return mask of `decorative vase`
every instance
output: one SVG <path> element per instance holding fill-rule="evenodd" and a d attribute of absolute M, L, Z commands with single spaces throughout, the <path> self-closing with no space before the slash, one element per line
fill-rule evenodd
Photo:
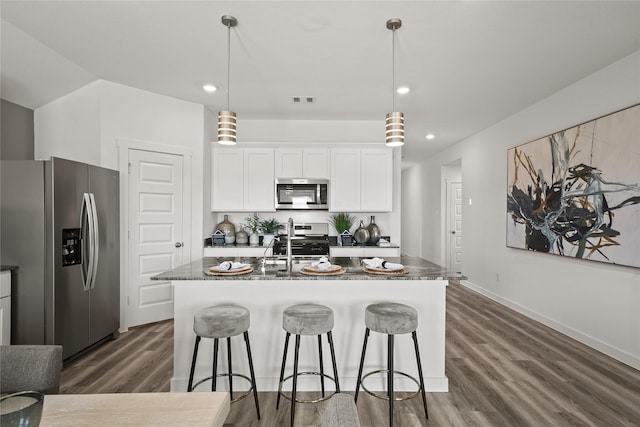
<path fill-rule="evenodd" d="M 249 242 L 251 246 L 258 246 L 259 244 L 259 237 L 258 233 L 254 233 L 249 236 Z"/>
<path fill-rule="evenodd" d="M 362 219 L 359 226 L 355 231 L 353 235 L 354 238 L 358 244 L 364 244 L 368 241 L 369 237 L 369 233 L 368 229 L 367 229 L 364 224 Z"/>
<path fill-rule="evenodd" d="M 228 220 L 228 215 L 224 214 L 224 220 L 218 224 L 217 223 L 216 229 L 222 231 L 226 238 L 227 237 L 235 237 L 235 225 Z"/>
<path fill-rule="evenodd" d="M 375 222 L 375 216 L 372 215 L 371 218 L 370 223 L 367 228 L 367 229 L 369 233 L 368 243 L 376 244 L 380 239 L 380 232 L 379 228 Z"/>
<path fill-rule="evenodd" d="M 263 237 L 263 242 L 262 246 L 268 247 L 274 239 L 274 235 L 272 234 L 264 234 Z"/>
<path fill-rule="evenodd" d="M 248 236 L 247 232 L 241 229 L 241 230 L 236 233 L 236 244 L 239 245 L 244 245 L 248 244 L 249 237 Z"/>

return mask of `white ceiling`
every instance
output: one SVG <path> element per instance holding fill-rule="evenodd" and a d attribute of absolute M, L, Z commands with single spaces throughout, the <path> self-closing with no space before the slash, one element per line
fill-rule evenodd
<path fill-rule="evenodd" d="M 396 110 L 404 111 L 406 126 L 405 163 L 417 161 L 493 124 L 640 48 L 640 1 L 624 1 L 218 1 L 1 1 L 1 94 L 4 99 L 35 109 L 98 78 L 198 103 L 215 111 L 226 108 L 227 29 L 219 20 L 224 13 L 234 15 L 240 23 L 231 31 L 231 77 L 230 106 L 240 119 L 334 120 L 368 120 L 381 122 L 392 107 L 392 34 L 384 25 L 389 18 L 402 18 L 403 25 L 396 33 L 396 84 L 411 86 L 409 95 L 396 95 Z M 290 96 L 315 96 L 315 104 L 294 105 Z M 214 95 L 202 92 L 201 85 L 210 81 L 220 88 Z M 428 142 L 424 137 L 430 131 L 437 139 Z"/>

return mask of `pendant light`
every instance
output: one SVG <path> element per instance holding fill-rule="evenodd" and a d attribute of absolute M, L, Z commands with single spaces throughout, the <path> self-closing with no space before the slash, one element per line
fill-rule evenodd
<path fill-rule="evenodd" d="M 396 147 L 404 145 L 404 116 L 402 112 L 396 112 L 395 109 L 395 30 L 401 27 L 402 22 L 398 17 L 393 19 L 389 19 L 386 23 L 386 28 L 392 31 L 393 36 L 392 41 L 392 112 L 386 115 L 385 126 L 385 131 L 386 135 L 385 140 L 387 146 L 392 147 Z"/>
<path fill-rule="evenodd" d="M 226 110 L 218 112 L 218 128 L 217 132 L 218 136 L 218 143 L 225 145 L 236 145 L 236 114 L 230 110 L 229 106 L 230 80 L 230 34 L 231 28 L 237 26 L 237 20 L 235 17 L 228 15 L 223 15 L 221 19 L 222 24 L 226 26 L 228 31 L 227 56 L 227 97 Z"/>

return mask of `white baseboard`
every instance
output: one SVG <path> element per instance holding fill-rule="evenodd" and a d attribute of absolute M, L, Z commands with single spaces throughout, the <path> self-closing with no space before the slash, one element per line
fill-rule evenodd
<path fill-rule="evenodd" d="M 502 297 L 468 280 L 459 281 L 464 286 L 477 292 L 524 315 L 529 317 L 584 344 L 636 369 L 640 370 L 640 358 L 583 333 L 532 310 L 508 299 Z"/>

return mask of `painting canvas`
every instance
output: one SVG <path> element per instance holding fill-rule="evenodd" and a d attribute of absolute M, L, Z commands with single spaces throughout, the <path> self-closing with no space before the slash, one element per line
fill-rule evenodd
<path fill-rule="evenodd" d="M 565 256 L 640 268 L 640 104 L 625 109 L 527 143 L 508 150 L 507 213 L 507 246 Z"/>

